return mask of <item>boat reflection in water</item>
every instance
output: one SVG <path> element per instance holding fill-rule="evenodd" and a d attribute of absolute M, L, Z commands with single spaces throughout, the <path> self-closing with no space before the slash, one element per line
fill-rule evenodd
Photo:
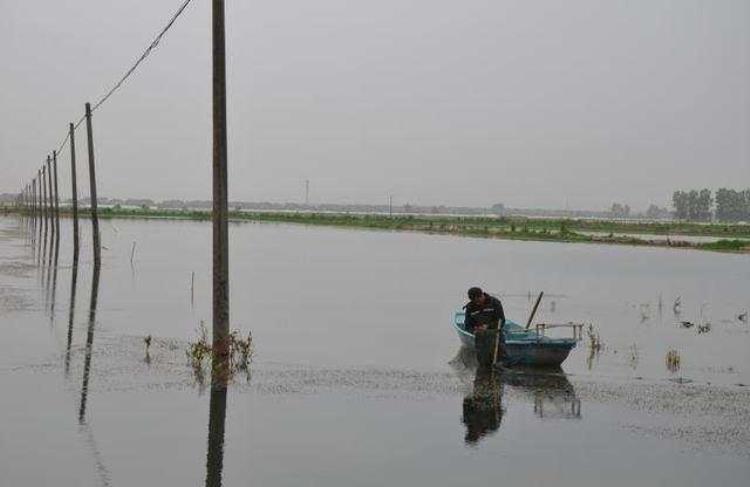
<path fill-rule="evenodd" d="M 479 367 L 473 350 L 463 347 L 451 362 L 455 371 L 467 382 L 473 379 L 471 391 L 464 397 L 462 407 L 462 421 L 466 428 L 465 443 L 472 446 L 478 444 L 484 437 L 492 435 L 499 430 L 506 410 L 503 404 L 503 397 L 506 391 L 510 390 L 514 397 L 526 398 L 532 406 L 535 416 L 541 419 L 581 419 L 581 404 L 573 386 L 560 368 L 546 369 L 516 367 L 507 371 L 496 371 L 490 368 Z"/>

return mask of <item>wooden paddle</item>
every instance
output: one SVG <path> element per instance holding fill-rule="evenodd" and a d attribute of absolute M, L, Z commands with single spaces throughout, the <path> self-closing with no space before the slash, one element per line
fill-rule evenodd
<path fill-rule="evenodd" d="M 539 295 L 532 310 L 527 322 L 526 326 L 526 330 L 528 330 L 537 311 L 539 305 L 543 296 L 544 292 L 542 290 Z"/>

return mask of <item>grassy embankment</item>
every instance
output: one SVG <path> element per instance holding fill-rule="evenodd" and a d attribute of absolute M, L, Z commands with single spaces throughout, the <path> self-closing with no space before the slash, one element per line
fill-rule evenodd
<path fill-rule="evenodd" d="M 469 217 L 421 215 L 417 216 L 397 215 L 358 214 L 299 212 L 270 212 L 230 211 L 230 219 L 234 221 L 256 221 L 402 231 L 409 231 L 477 237 L 535 241 L 575 242 L 642 246 L 688 248 L 724 252 L 750 253 L 750 242 L 740 239 L 750 239 L 750 226 L 731 224 L 706 224 L 685 222 L 655 223 L 572 219 L 531 219 L 519 217 Z M 210 220 L 210 212 L 190 210 L 165 210 L 110 208 L 100 208 L 100 218 L 130 218 Z M 680 236 L 703 236 L 716 238 L 715 242 L 688 242 L 680 240 Z M 669 240 L 634 236 L 639 234 L 670 236 Z M 597 236 L 580 232 L 599 232 Z"/>

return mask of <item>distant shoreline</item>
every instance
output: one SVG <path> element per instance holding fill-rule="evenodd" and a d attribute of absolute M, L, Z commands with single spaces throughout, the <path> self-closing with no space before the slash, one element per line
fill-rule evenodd
<path fill-rule="evenodd" d="M 378 214 L 260 211 L 229 211 L 230 221 L 269 222 L 286 223 L 381 230 L 408 231 L 431 234 L 512 240 L 575 243 L 585 243 L 689 249 L 741 254 L 750 254 L 750 226 L 734 224 L 712 224 L 685 222 L 627 222 L 612 220 L 600 220 L 549 218 L 410 215 L 397 214 L 393 216 Z M 100 218 L 183 220 L 211 220 L 211 211 L 198 210 L 129 209 L 110 207 L 99 208 Z M 709 237 L 717 240 L 708 242 L 683 241 L 679 237 Z M 19 214 L 18 209 L 5 208 L 3 214 Z M 70 208 L 61 208 L 61 215 L 70 216 Z M 637 235 L 658 236 L 663 238 L 641 238 Z M 84 217 L 88 215 L 88 210 L 84 208 L 81 212 Z M 580 232 L 597 232 L 592 234 Z"/>

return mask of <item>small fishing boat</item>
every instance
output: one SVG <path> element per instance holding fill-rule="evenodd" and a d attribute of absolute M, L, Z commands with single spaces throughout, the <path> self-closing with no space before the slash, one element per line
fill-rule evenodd
<path fill-rule="evenodd" d="M 527 329 L 510 320 L 506 320 L 504 330 L 506 351 L 508 355 L 504 361 L 509 364 L 516 365 L 516 364 L 549 367 L 558 366 L 564 361 L 580 339 L 583 325 L 571 323 L 561 324 L 538 324 L 532 329 Z M 475 350 L 475 336 L 464 328 L 465 312 L 461 310 L 454 313 L 454 327 L 463 345 Z M 561 327 L 573 328 L 573 338 L 554 338 L 546 336 L 546 329 Z"/>

